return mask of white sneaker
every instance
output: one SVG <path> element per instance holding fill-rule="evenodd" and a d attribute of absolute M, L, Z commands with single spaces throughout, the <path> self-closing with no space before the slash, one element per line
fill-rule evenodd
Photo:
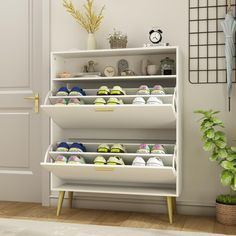
<path fill-rule="evenodd" d="M 161 100 L 156 97 L 151 97 L 147 100 L 147 104 L 163 104 L 162 100 Z"/>
<path fill-rule="evenodd" d="M 156 166 L 157 167 L 164 166 L 163 162 L 162 161 L 162 160 L 157 157 L 151 157 L 147 162 L 147 166 Z"/>
<path fill-rule="evenodd" d="M 141 105 L 145 104 L 145 101 L 143 97 L 137 97 L 133 100 L 132 104 L 139 105 Z"/>
<path fill-rule="evenodd" d="M 145 166 L 146 164 L 145 160 L 141 157 L 137 156 L 133 161 L 132 165 L 135 166 Z"/>

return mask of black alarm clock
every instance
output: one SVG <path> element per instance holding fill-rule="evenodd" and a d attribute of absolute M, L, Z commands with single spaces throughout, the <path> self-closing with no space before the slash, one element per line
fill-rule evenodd
<path fill-rule="evenodd" d="M 156 29 L 153 29 L 149 31 L 149 37 L 150 41 L 154 44 L 158 44 L 159 43 L 162 41 L 162 33 L 163 33 L 160 29 L 154 30 Z"/>

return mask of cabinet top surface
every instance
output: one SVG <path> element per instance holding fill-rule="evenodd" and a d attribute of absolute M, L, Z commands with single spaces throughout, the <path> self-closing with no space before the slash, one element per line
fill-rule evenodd
<path fill-rule="evenodd" d="M 67 51 L 63 51 L 51 52 L 52 56 L 58 56 L 66 58 L 88 57 L 95 57 L 116 56 L 124 56 L 141 55 L 170 54 L 175 54 L 177 51 L 178 47 L 176 46 L 155 46 L 151 47 L 132 48 L 112 49 L 108 49 L 88 50 L 81 50 L 75 51 L 71 50 Z"/>

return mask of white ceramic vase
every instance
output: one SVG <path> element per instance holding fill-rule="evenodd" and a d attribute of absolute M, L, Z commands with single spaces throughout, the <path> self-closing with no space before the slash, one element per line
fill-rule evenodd
<path fill-rule="evenodd" d="M 94 33 L 89 33 L 88 36 L 87 46 L 87 50 L 95 50 L 96 48 L 96 41 Z"/>

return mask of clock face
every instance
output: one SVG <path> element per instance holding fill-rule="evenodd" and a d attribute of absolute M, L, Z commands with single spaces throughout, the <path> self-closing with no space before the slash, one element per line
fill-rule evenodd
<path fill-rule="evenodd" d="M 115 76 L 115 68 L 111 66 L 109 66 L 105 68 L 104 71 L 104 75 L 107 77 L 111 77 Z"/>
<path fill-rule="evenodd" d="M 162 39 L 162 37 L 161 33 L 157 31 L 153 31 L 150 35 L 149 37 L 151 42 L 155 44 L 159 43 Z"/>

